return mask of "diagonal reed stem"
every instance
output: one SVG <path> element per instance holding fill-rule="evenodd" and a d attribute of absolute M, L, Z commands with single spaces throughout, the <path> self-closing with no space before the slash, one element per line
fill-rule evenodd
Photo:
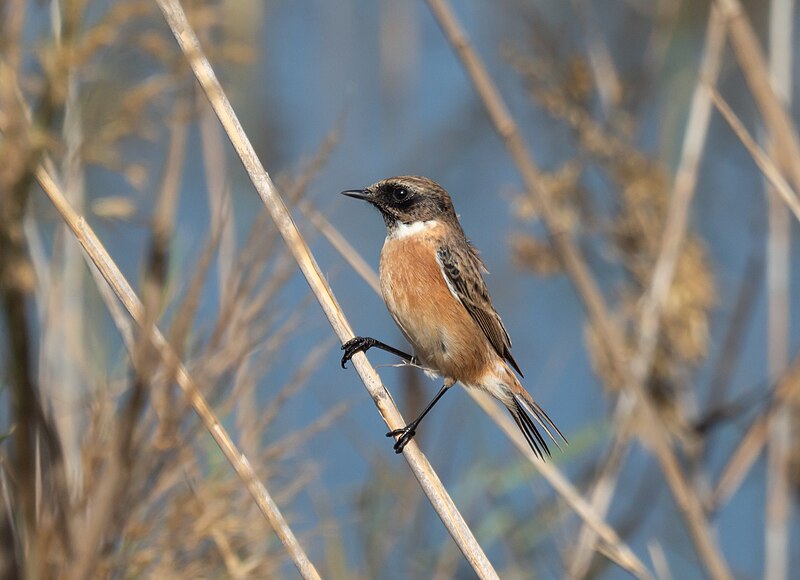
<path fill-rule="evenodd" d="M 351 328 L 314 259 L 305 241 L 293 221 L 281 197 L 257 156 L 199 43 L 198 39 L 177 0 L 158 0 L 158 4 L 173 34 L 241 160 L 251 180 L 339 339 L 343 342 L 354 336 Z M 497 574 L 427 459 L 413 442 L 405 448 L 404 456 L 420 485 L 444 524 L 473 569 L 482 578 L 497 578 Z M 402 428 L 404 422 L 391 397 L 382 384 L 377 374 L 363 353 L 359 353 L 351 361 L 390 429 Z"/>
<path fill-rule="evenodd" d="M 205 426 L 252 496 L 262 513 L 290 554 L 300 574 L 307 579 L 316 579 L 321 577 L 299 543 L 264 484 L 259 480 L 246 456 L 240 452 L 200 392 L 186 369 L 160 331 L 154 325 L 150 325 L 152 343 L 168 367 L 177 369 L 176 380 Z M 63 195 L 51 175 L 40 165 L 35 172 L 37 180 L 96 267 L 135 321 L 141 326 L 145 321 L 144 306 L 84 218 L 77 214 Z"/>

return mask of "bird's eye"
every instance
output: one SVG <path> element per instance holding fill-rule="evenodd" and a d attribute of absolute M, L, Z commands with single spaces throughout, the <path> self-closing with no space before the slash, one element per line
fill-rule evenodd
<path fill-rule="evenodd" d="M 410 197 L 410 193 L 408 189 L 403 187 L 396 187 L 392 193 L 392 197 L 395 202 L 400 203 L 406 201 Z"/>

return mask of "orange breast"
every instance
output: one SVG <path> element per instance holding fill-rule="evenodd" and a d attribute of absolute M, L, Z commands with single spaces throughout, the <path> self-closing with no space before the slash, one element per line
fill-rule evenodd
<path fill-rule="evenodd" d="M 387 239 L 381 254 L 380 275 L 383 298 L 391 314 L 413 347 L 417 358 L 427 367 L 446 377 L 469 384 L 478 383 L 489 363 L 496 357 L 485 335 L 466 309 L 450 292 L 436 259 L 437 238 L 438 228 L 401 239 Z"/>

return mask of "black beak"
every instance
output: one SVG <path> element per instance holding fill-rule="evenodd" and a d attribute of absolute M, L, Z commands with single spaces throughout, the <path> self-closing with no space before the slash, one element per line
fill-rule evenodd
<path fill-rule="evenodd" d="M 368 190 L 364 189 L 358 190 L 350 190 L 342 191 L 341 194 L 347 196 L 357 199 L 368 201 L 370 201 L 372 196 Z"/>

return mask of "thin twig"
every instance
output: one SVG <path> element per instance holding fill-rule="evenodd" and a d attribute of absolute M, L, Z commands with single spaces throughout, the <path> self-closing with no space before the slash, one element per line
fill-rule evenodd
<path fill-rule="evenodd" d="M 800 200 L 795 192 L 784 178 L 781 172 L 776 165 L 757 144 L 738 117 L 724 99 L 716 90 L 712 90 L 711 95 L 715 106 L 745 147 L 764 176 L 775 189 L 797 219 L 800 222 Z"/>
<path fill-rule="evenodd" d="M 648 543 L 648 549 L 656 571 L 658 580 L 672 580 L 672 575 L 663 549 L 661 545 L 658 541 L 654 540 Z"/>
<path fill-rule="evenodd" d="M 733 308 L 733 312 L 721 346 L 719 359 L 710 378 L 705 409 L 714 409 L 721 406 L 725 398 L 725 393 L 731 381 L 736 364 L 739 360 L 743 343 L 748 334 L 747 330 L 755 313 L 754 305 L 763 281 L 763 262 L 759 251 L 754 249 L 741 276 L 741 280 Z"/>
<path fill-rule="evenodd" d="M 378 277 L 369 265 L 342 234 L 309 202 L 304 201 L 299 204 L 299 209 L 341 255 L 346 257 L 347 261 L 362 278 L 376 293 L 380 295 L 380 282 Z"/>
<path fill-rule="evenodd" d="M 210 213 L 212 221 L 211 229 L 220 229 L 220 241 L 217 259 L 218 281 L 220 291 L 219 300 L 220 306 L 231 303 L 228 294 L 235 286 L 229 282 L 234 279 L 234 273 L 237 262 L 235 245 L 236 231 L 235 215 L 232 209 L 230 189 L 227 184 L 225 147 L 221 129 L 210 106 L 201 91 L 195 89 L 199 120 L 198 122 L 201 139 L 201 147 L 207 187 Z"/>
<path fill-rule="evenodd" d="M 607 43 L 602 37 L 599 28 L 599 19 L 594 16 L 592 3 L 584 0 L 572 0 L 586 39 L 587 47 L 587 58 L 604 112 L 607 118 L 618 106 L 623 93 L 622 85 Z"/>
<path fill-rule="evenodd" d="M 757 419 L 744 436 L 724 468 L 710 499 L 708 508 L 710 511 L 717 510 L 731 498 L 758 457 L 763 446 L 766 442 L 769 431 L 769 426 L 777 410 L 788 404 L 790 400 L 800 394 L 800 355 L 796 355 L 789 368 L 778 381 L 771 404 Z"/>
<path fill-rule="evenodd" d="M 158 4 L 180 47 L 221 122 L 233 146 L 240 158 L 255 188 L 268 210 L 338 337 L 343 342 L 354 336 L 351 328 L 320 271 L 306 243 L 293 221 L 281 197 L 258 158 L 198 41 L 179 3 L 175 0 L 158 0 Z M 453 538 L 477 574 L 484 578 L 496 578 L 497 574 L 426 458 L 413 442 L 405 448 L 404 455 L 418 481 Z M 390 429 L 401 428 L 404 422 L 394 403 L 364 353 L 359 353 L 353 359 L 353 364 Z"/>
<path fill-rule="evenodd" d="M 619 397 L 611 423 L 618 426 L 609 451 L 602 459 L 591 492 L 589 501 L 592 508 L 600 517 L 606 518 L 613 499 L 620 471 L 624 466 L 624 460 L 630 448 L 630 430 L 627 426 L 633 405 L 630 397 Z M 584 523 L 578 535 L 578 541 L 574 549 L 570 553 L 570 562 L 567 574 L 567 578 L 585 578 L 591 565 L 597 538 L 596 531 Z"/>
<path fill-rule="evenodd" d="M 779 165 L 786 170 L 796 190 L 800 190 L 800 138 L 791 117 L 784 106 L 774 92 L 766 60 L 757 38 L 739 0 L 715 0 L 726 22 L 728 33 L 738 61 L 775 146 Z"/>
<path fill-rule="evenodd" d="M 174 232 L 176 215 L 181 188 L 186 151 L 188 105 L 184 97 L 179 95 L 174 103 L 169 124 L 169 144 L 160 185 L 160 192 L 151 221 L 149 245 L 146 256 L 146 266 L 142 283 L 142 293 L 146 320 L 142 338 L 145 342 L 142 348 L 149 351 L 149 326 L 155 323 L 161 312 L 171 257 L 170 248 Z M 158 438 L 162 441 L 168 441 L 178 422 L 178 408 L 173 398 L 172 379 L 175 369 L 168 369 L 166 380 L 160 383 L 155 381 L 150 384 L 156 389 L 151 389 L 151 399 L 160 418 Z M 183 340 L 176 340 L 174 332 L 170 342 L 179 349 Z"/>

